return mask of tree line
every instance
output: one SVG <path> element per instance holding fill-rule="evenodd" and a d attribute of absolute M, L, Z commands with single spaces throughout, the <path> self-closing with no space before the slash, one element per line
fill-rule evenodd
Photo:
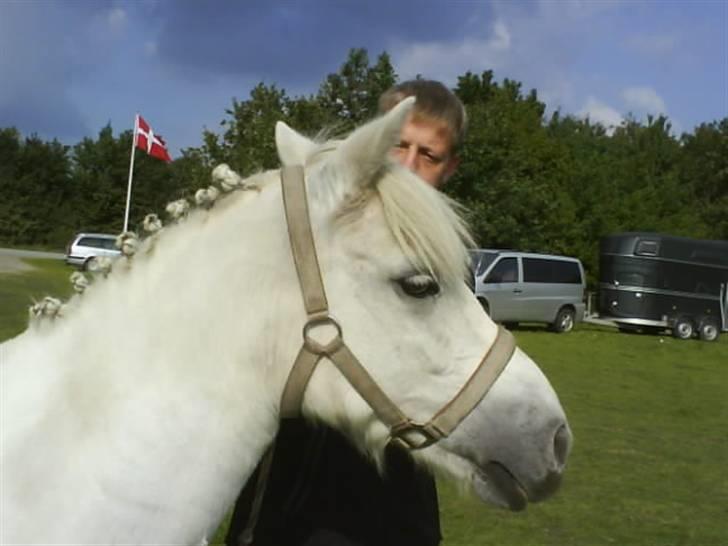
<path fill-rule="evenodd" d="M 629 118 L 613 129 L 557 111 L 549 116 L 535 89 L 525 93 L 520 83 L 506 78 L 498 83 L 491 70 L 478 74 L 468 72 L 460 77 L 454 90 L 468 108 L 469 131 L 460 151 L 461 165 L 444 190 L 464 205 L 475 236 L 481 246 L 565 254 L 580 257 L 593 280 L 597 270 L 598 242 L 602 235 L 622 231 L 654 231 L 701 238 L 728 239 L 728 118 L 706 122 L 676 137 L 667 117 Z M 316 94 L 292 97 L 276 85 L 257 84 L 246 100 L 234 100 L 222 116 L 220 133 L 203 130 L 201 146 L 183 150 L 182 156 L 170 165 L 137 153 L 130 226 L 137 226 L 148 212 L 161 212 L 168 201 L 187 196 L 210 184 L 210 169 L 224 161 L 243 175 L 279 166 L 274 143 L 274 124 L 280 119 L 307 135 L 318 136 L 323 127 L 329 135 L 342 135 L 376 114 L 378 96 L 398 80 L 387 53 L 380 54 L 372 64 L 365 49 L 353 49 L 338 71 L 325 77 Z M 86 138 L 72 147 L 32 135 L 24 137 L 14 128 L 0 128 L 0 245 L 62 248 L 76 231 L 119 232 L 122 228 L 132 131 L 125 131 L 115 137 L 109 124 L 94 138 Z"/>

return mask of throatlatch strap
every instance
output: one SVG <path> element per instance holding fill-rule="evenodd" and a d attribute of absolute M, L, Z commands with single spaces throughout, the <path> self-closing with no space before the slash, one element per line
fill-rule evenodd
<path fill-rule="evenodd" d="M 266 489 L 275 450 L 275 439 L 266 451 L 262 460 L 259 466 L 259 471 L 256 483 L 255 494 L 251 504 L 251 508 L 246 526 L 238 537 L 238 546 L 248 546 L 253 543 L 255 526 L 257 525 L 264 496 Z"/>

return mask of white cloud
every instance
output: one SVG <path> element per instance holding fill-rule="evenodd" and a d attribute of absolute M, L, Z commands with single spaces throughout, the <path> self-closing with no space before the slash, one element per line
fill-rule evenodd
<path fill-rule="evenodd" d="M 625 103 L 629 109 L 635 110 L 639 113 L 658 114 L 662 114 L 666 113 L 666 107 L 664 101 L 653 88 L 644 86 L 628 87 L 622 91 L 621 95 Z"/>
<path fill-rule="evenodd" d="M 591 0 L 539 0 L 537 3 L 540 13 L 549 14 L 561 19 L 567 18 L 571 20 L 588 19 L 620 8 L 621 0 L 612 0 L 609 2 L 602 2 Z"/>
<path fill-rule="evenodd" d="M 122 9 L 118 7 L 111 9 L 107 15 L 107 23 L 109 26 L 110 30 L 115 32 L 123 29 L 126 25 L 128 19 L 126 12 Z"/>
<path fill-rule="evenodd" d="M 588 117 L 591 121 L 600 123 L 605 126 L 610 134 L 614 128 L 620 125 L 623 120 L 623 116 L 615 109 L 604 103 L 592 96 L 589 96 L 585 104 L 577 115 L 584 118 Z"/>
<path fill-rule="evenodd" d="M 503 21 L 499 20 L 494 24 L 494 35 L 487 46 L 495 50 L 500 50 L 502 51 L 510 49 L 511 43 L 511 36 L 507 26 Z"/>
<path fill-rule="evenodd" d="M 504 21 L 498 19 L 492 26 L 489 38 L 466 37 L 456 42 L 423 42 L 410 44 L 393 49 L 401 52 L 393 56 L 395 65 L 400 73 L 405 79 L 420 74 L 436 77 L 454 85 L 456 77 L 468 70 L 476 72 L 500 66 L 512 47 L 512 39 L 510 30 Z"/>
<path fill-rule="evenodd" d="M 633 36 L 627 38 L 625 43 L 628 48 L 638 53 L 653 56 L 666 56 L 675 52 L 678 48 L 678 36 L 669 34 L 651 34 L 647 35 L 641 34 Z"/>

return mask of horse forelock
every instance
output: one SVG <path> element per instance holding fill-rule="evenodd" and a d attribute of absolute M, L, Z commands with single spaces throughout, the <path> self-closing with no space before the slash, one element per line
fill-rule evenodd
<path fill-rule="evenodd" d="M 472 237 L 462 215 L 464 208 L 452 199 L 424 183 L 414 174 L 392 161 L 384 161 L 377 180 L 372 187 L 344 195 L 345 190 L 340 180 L 335 179 L 342 173 L 328 172 L 323 160 L 333 152 L 342 141 L 334 139 L 320 143 L 306 158 L 305 167 L 312 169 L 322 168 L 320 184 L 315 183 L 310 189 L 310 194 L 315 199 L 337 202 L 336 219 L 343 220 L 357 218 L 372 198 L 379 198 L 389 227 L 405 256 L 418 270 L 432 274 L 443 284 L 462 282 L 469 268 L 468 248 L 475 246 Z"/>
<path fill-rule="evenodd" d="M 475 245 L 462 215 L 462 207 L 453 200 L 421 181 L 417 176 L 398 166 L 386 170 L 376 186 L 389 227 L 402 250 L 414 266 L 435 276 L 441 283 L 450 284 L 462 282 L 466 275 L 469 265 L 468 248 Z"/>

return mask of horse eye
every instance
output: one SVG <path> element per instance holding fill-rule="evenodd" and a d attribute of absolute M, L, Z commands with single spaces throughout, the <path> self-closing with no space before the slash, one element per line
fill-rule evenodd
<path fill-rule="evenodd" d="M 399 279 L 397 282 L 405 293 L 409 296 L 417 298 L 424 298 L 437 295 L 440 291 L 440 287 L 436 280 L 428 275 L 419 274 Z"/>

